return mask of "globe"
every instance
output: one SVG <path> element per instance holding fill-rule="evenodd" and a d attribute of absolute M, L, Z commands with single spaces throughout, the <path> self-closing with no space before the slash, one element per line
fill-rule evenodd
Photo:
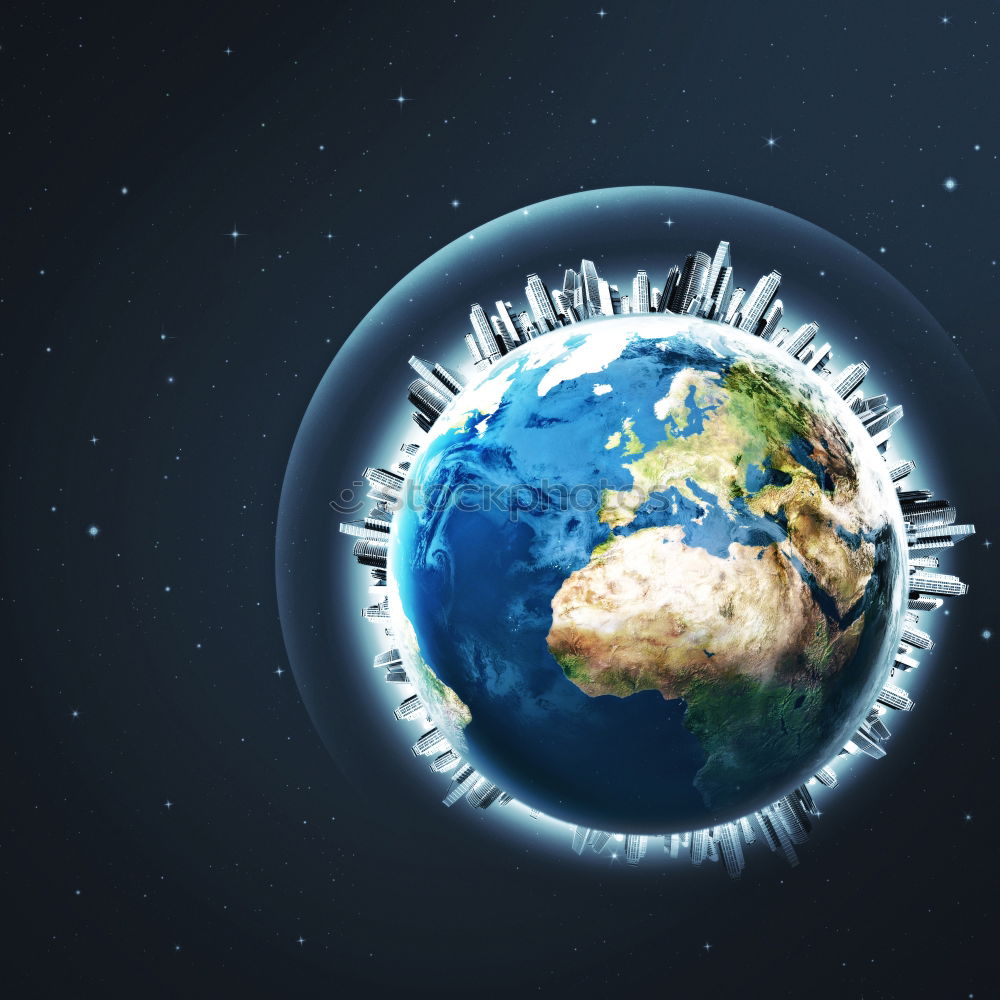
<path fill-rule="evenodd" d="M 887 465 L 858 419 L 829 383 L 777 348 L 727 325 L 687 316 L 648 314 L 599 319 L 559 329 L 517 348 L 467 386 L 438 419 L 408 473 L 406 499 L 394 516 L 389 552 L 390 605 L 394 633 L 407 673 L 435 724 L 466 762 L 519 800 L 559 819 L 616 832 L 659 832 L 698 829 L 751 812 L 790 791 L 835 757 L 863 720 L 893 666 L 905 605 L 905 535 Z"/>

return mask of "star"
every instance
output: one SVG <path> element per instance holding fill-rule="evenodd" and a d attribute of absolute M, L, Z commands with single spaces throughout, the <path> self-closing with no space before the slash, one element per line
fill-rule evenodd
<path fill-rule="evenodd" d="M 674 223 L 674 220 L 670 217 L 668 217 L 664 222 L 664 224 L 669 228 L 667 229 L 671 228 Z"/>
<path fill-rule="evenodd" d="M 232 55 L 233 51 L 230 46 L 226 45 L 228 46 L 223 50 L 224 52 L 227 56 Z"/>
<path fill-rule="evenodd" d="M 92 435 L 93 436 L 89 439 L 89 441 L 92 445 L 96 445 L 97 444 L 99 440 L 96 436 Z"/>
<path fill-rule="evenodd" d="M 80 712 L 75 709 L 70 712 L 70 717 L 74 719 L 76 719 L 80 717 Z"/>
<path fill-rule="evenodd" d="M 454 199 L 449 203 L 453 209 L 457 209 L 461 203 L 458 199 Z"/>
<path fill-rule="evenodd" d="M 128 194 L 128 189 L 125 185 L 120 188 L 120 192 L 123 196 Z"/>
<path fill-rule="evenodd" d="M 968 813 L 965 813 L 963 818 L 965 822 L 970 822 L 974 819 L 972 814 L 967 812 Z"/>
<path fill-rule="evenodd" d="M 247 234 L 239 232 L 235 226 L 234 226 L 233 230 L 229 233 L 225 235 L 229 236 L 233 240 L 234 244 L 238 239 Z"/>
<path fill-rule="evenodd" d="M 706 941 L 702 947 L 704 951 L 709 952 L 710 952 L 711 948 L 713 947 L 712 944 Z"/>
<path fill-rule="evenodd" d="M 171 800 L 167 799 L 163 804 L 166 809 L 171 809 L 173 805 L 173 803 Z"/>
<path fill-rule="evenodd" d="M 596 12 L 597 16 L 603 20 L 607 15 L 607 13 L 603 8 Z"/>
<path fill-rule="evenodd" d="M 275 675 L 279 677 L 280 678 L 283 674 L 285 671 L 283 668 L 279 667 L 274 670 Z"/>
<path fill-rule="evenodd" d="M 393 101 L 397 103 L 401 113 L 404 104 L 408 102 L 413 99 L 405 97 L 401 88 L 398 96 L 391 99 Z"/>
<path fill-rule="evenodd" d="M 985 641 L 991 640 L 992 636 L 992 631 L 989 629 L 984 629 L 981 633 L 981 638 Z"/>
<path fill-rule="evenodd" d="M 87 533 L 90 537 L 95 538 L 100 534 L 100 528 L 95 524 L 91 524 L 87 529 Z"/>
<path fill-rule="evenodd" d="M 297 943 L 301 946 L 304 945 L 306 939 L 300 934 L 300 936 L 296 939 Z"/>
<path fill-rule="evenodd" d="M 987 539 L 982 543 L 983 547 L 987 549 L 991 548 L 993 543 L 988 539 Z"/>
<path fill-rule="evenodd" d="M 771 135 L 765 138 L 765 146 L 772 150 L 778 147 L 781 137 L 775 137 Z"/>
<path fill-rule="evenodd" d="M 946 26 L 951 24 L 951 19 L 949 15 L 944 15 L 939 17 L 939 23 Z"/>
<path fill-rule="evenodd" d="M 946 177 L 942 183 L 942 187 L 948 192 L 952 192 L 957 189 L 958 185 L 956 178 L 952 177 Z"/>
<path fill-rule="evenodd" d="M 590 124 L 592 125 L 596 125 L 598 123 L 598 119 L 596 118 L 591 118 L 590 120 Z"/>

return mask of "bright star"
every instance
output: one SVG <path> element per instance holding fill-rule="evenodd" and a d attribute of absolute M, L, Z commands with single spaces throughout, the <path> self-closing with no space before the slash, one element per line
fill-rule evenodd
<path fill-rule="evenodd" d="M 607 13 L 603 8 L 596 12 L 598 17 L 600 17 L 603 21 L 603 18 L 607 16 Z"/>
<path fill-rule="evenodd" d="M 765 138 L 765 146 L 770 149 L 777 148 L 781 137 L 775 137 L 772 135 Z"/>
<path fill-rule="evenodd" d="M 283 674 L 285 672 L 283 668 L 279 667 L 274 670 L 275 674 L 280 678 Z"/>
<path fill-rule="evenodd" d="M 992 637 L 992 631 L 989 629 L 984 629 L 981 634 L 982 640 L 989 641 Z"/>
<path fill-rule="evenodd" d="M 99 440 L 96 436 L 92 435 L 92 436 L 89 440 L 92 445 L 96 445 L 97 444 Z"/>
<path fill-rule="evenodd" d="M 172 806 L 173 805 L 172 801 L 168 799 L 164 803 L 164 807 L 169 810 Z"/>
<path fill-rule="evenodd" d="M 943 188 L 948 192 L 952 192 L 956 190 L 958 186 L 957 180 L 953 177 L 947 177 L 942 183 Z"/>
<path fill-rule="evenodd" d="M 674 223 L 674 220 L 670 217 L 669 217 L 665 220 L 664 224 L 669 228 L 667 229 L 671 228 Z"/>
<path fill-rule="evenodd" d="M 128 194 L 128 189 L 125 185 L 120 188 L 120 192 L 123 196 Z"/>
<path fill-rule="evenodd" d="M 401 112 L 404 104 L 408 102 L 413 99 L 405 97 L 401 88 L 399 95 L 391 99 L 393 102 L 397 103 Z"/>
<path fill-rule="evenodd" d="M 304 944 L 306 939 L 304 937 L 300 935 L 296 940 L 299 945 L 301 946 Z"/>
<path fill-rule="evenodd" d="M 175 382 L 175 377 L 173 376 L 168 376 L 165 381 L 169 384 L 174 384 Z"/>
<path fill-rule="evenodd" d="M 227 56 L 231 55 L 233 51 L 228 45 L 223 51 Z"/>
<path fill-rule="evenodd" d="M 100 532 L 100 529 L 97 525 L 93 524 L 87 528 L 87 534 L 93 538 L 98 536 Z"/>
<path fill-rule="evenodd" d="M 943 25 L 949 25 L 951 22 L 950 16 L 944 15 L 939 18 L 939 22 Z"/>
<path fill-rule="evenodd" d="M 458 199 L 454 199 L 449 203 L 453 209 L 457 209 L 461 203 Z"/>
<path fill-rule="evenodd" d="M 704 945 L 702 946 L 704 951 L 708 952 L 710 951 L 712 947 L 711 943 L 710 943 L 706 941 Z"/>
<path fill-rule="evenodd" d="M 982 544 L 987 550 L 992 547 L 992 542 L 988 539 L 986 539 Z"/>
<path fill-rule="evenodd" d="M 973 817 L 971 813 L 966 813 L 963 818 L 967 822 L 971 822 L 973 818 Z"/>
<path fill-rule="evenodd" d="M 74 709 L 75 710 L 72 710 L 70 714 L 71 718 L 75 718 L 73 719 L 79 718 L 80 714 L 78 710 Z"/>

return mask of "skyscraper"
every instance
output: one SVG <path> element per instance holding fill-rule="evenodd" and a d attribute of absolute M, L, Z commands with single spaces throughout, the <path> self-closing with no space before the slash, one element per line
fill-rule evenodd
<path fill-rule="evenodd" d="M 408 391 L 408 399 L 432 424 L 448 404 L 448 400 L 442 392 L 432 386 L 422 378 L 417 378 L 410 383 Z"/>
<path fill-rule="evenodd" d="M 592 260 L 580 260 L 580 288 L 583 293 L 583 304 L 588 317 L 601 315 L 601 291 L 598 283 L 601 279 L 597 276 L 597 269 Z"/>
<path fill-rule="evenodd" d="M 777 332 L 778 326 L 783 314 L 783 304 L 781 299 L 775 298 L 762 316 L 758 324 L 759 335 L 761 339 L 769 342 L 773 340 Z"/>
<path fill-rule="evenodd" d="M 431 769 L 438 773 L 443 773 L 456 767 L 460 761 L 459 756 L 454 749 L 449 749 L 438 755 L 434 758 L 430 765 Z"/>
<path fill-rule="evenodd" d="M 819 324 L 815 322 L 810 322 L 800 326 L 791 336 L 791 337 L 783 347 L 791 356 L 798 357 L 801 353 L 813 340 L 819 329 Z"/>
<path fill-rule="evenodd" d="M 412 749 L 414 756 L 425 756 L 444 749 L 447 741 L 442 733 L 435 726 L 427 731 L 413 744 Z"/>
<path fill-rule="evenodd" d="M 640 269 L 633 280 L 630 304 L 633 313 L 646 313 L 650 311 L 650 284 L 647 272 Z"/>
<path fill-rule="evenodd" d="M 718 245 L 709 267 L 706 278 L 704 289 L 704 299 L 708 307 L 706 315 L 711 313 L 718 301 L 718 296 L 721 286 L 722 273 L 724 269 L 728 269 L 731 276 L 731 266 L 730 245 L 728 241 L 721 241 Z"/>
<path fill-rule="evenodd" d="M 923 594 L 936 594 L 956 596 L 965 595 L 968 591 L 968 585 L 962 582 L 957 576 L 923 571 L 919 571 L 910 574 L 907 584 L 910 591 Z"/>
<path fill-rule="evenodd" d="M 422 701 L 418 695 L 412 695 L 402 701 L 394 712 L 394 715 L 397 720 L 408 720 L 421 717 L 426 715 Z"/>
<path fill-rule="evenodd" d="M 833 384 L 834 391 L 845 399 L 860 386 L 869 371 L 869 367 L 866 362 L 862 361 L 847 366 L 837 377 Z"/>
<path fill-rule="evenodd" d="M 724 316 L 720 314 L 717 318 L 721 321 L 731 325 L 736 325 L 737 317 L 741 317 L 741 306 L 745 296 L 745 289 L 737 286 L 730 297 Z"/>
<path fill-rule="evenodd" d="M 672 293 L 668 307 L 670 311 L 681 314 L 686 314 L 693 300 L 703 295 L 709 269 L 711 265 L 711 259 L 704 252 L 697 252 L 687 257 L 675 288 Z"/>
<path fill-rule="evenodd" d="M 760 278 L 741 310 L 742 317 L 738 327 L 744 331 L 752 333 L 756 332 L 757 324 L 772 301 L 780 284 L 781 278 L 781 273 L 775 270 Z"/>
<path fill-rule="evenodd" d="M 901 711 L 911 711 L 915 704 L 906 691 L 890 683 L 886 683 L 878 695 L 877 700 L 888 707 Z"/>
<path fill-rule="evenodd" d="M 546 332 L 555 329 L 557 322 L 547 287 L 537 274 L 533 273 L 528 275 L 525 293 L 530 307 L 540 332 Z"/>
<path fill-rule="evenodd" d="M 745 866 L 743 851 L 735 824 L 729 822 L 722 824 L 716 828 L 718 843 L 727 872 L 731 878 L 736 879 L 740 878 L 741 873 Z"/>
<path fill-rule="evenodd" d="M 471 306 L 470 321 L 476 339 L 483 357 L 489 360 L 495 359 L 499 354 L 495 341 L 493 329 L 483 309 L 479 303 L 475 303 Z"/>
<path fill-rule="evenodd" d="M 647 851 L 648 841 L 648 836 L 644 835 L 630 834 L 626 836 L 625 847 L 625 857 L 626 863 L 633 865 L 638 864 L 640 860 L 644 857 Z"/>
<path fill-rule="evenodd" d="M 659 302 L 657 306 L 657 311 L 661 313 L 668 311 L 670 307 L 670 303 L 677 286 L 680 276 L 680 269 L 675 265 L 669 269 L 662 289 Z"/>

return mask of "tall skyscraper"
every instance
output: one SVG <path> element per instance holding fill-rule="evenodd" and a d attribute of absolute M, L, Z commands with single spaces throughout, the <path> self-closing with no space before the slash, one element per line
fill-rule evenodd
<path fill-rule="evenodd" d="M 468 351 L 472 358 L 474 366 L 478 369 L 490 363 L 488 357 L 484 355 L 481 346 L 477 337 L 471 333 L 467 333 L 464 338 Z"/>
<path fill-rule="evenodd" d="M 881 690 L 878 696 L 877 700 L 888 707 L 900 711 L 911 711 L 916 704 L 905 690 L 897 686 L 890 683 L 886 683 Z"/>
<path fill-rule="evenodd" d="M 934 594 L 958 596 L 968 593 L 968 585 L 962 582 L 957 576 L 923 571 L 919 571 L 910 574 L 907 584 L 910 591 L 922 594 Z"/>
<path fill-rule="evenodd" d="M 599 314 L 609 316 L 614 314 L 614 312 L 609 283 L 604 278 L 598 278 L 598 308 Z"/>
<path fill-rule="evenodd" d="M 450 807 L 470 791 L 479 776 L 477 772 L 469 765 L 463 765 L 453 776 L 453 783 L 449 791 L 442 801 L 446 807 Z"/>
<path fill-rule="evenodd" d="M 807 346 L 812 342 L 819 330 L 819 324 L 815 322 L 810 322 L 800 326 L 791 336 L 783 346 L 788 353 L 794 357 L 798 357 Z"/>
<path fill-rule="evenodd" d="M 557 322 L 547 287 L 537 274 L 528 275 L 525 293 L 530 307 L 540 332 L 546 332 L 555 329 Z"/>
<path fill-rule="evenodd" d="M 866 362 L 862 361 L 847 366 L 837 377 L 833 384 L 834 391 L 845 399 L 860 386 L 869 371 L 869 367 Z"/>
<path fill-rule="evenodd" d="M 815 776 L 818 782 L 826 787 L 833 788 L 838 785 L 838 779 L 834 770 L 829 765 L 821 768 L 816 772 Z"/>
<path fill-rule="evenodd" d="M 697 252 L 687 257 L 676 286 L 671 296 L 671 300 L 668 306 L 670 311 L 681 314 L 686 314 L 693 300 L 702 296 L 712 260 L 704 252 Z"/>
<path fill-rule="evenodd" d="M 484 359 L 492 360 L 500 355 L 495 341 L 493 329 L 480 303 L 475 303 L 471 306 L 470 317 L 470 323 Z"/>
<path fill-rule="evenodd" d="M 437 418 L 447 405 L 448 401 L 444 394 L 436 389 L 422 378 L 417 378 L 410 383 L 408 390 L 408 399 L 432 424 Z"/>
<path fill-rule="evenodd" d="M 720 315 L 718 318 L 728 324 L 733 325 L 737 325 L 737 318 L 742 316 L 741 308 L 745 295 L 745 289 L 737 286 L 730 297 L 728 305 L 724 316 Z"/>
<path fill-rule="evenodd" d="M 775 296 L 781 280 L 781 273 L 775 270 L 761 277 L 747 299 L 741 310 L 742 317 L 738 328 L 750 333 L 755 333 L 759 321 Z"/>
<path fill-rule="evenodd" d="M 661 313 L 668 311 L 670 307 L 670 303 L 680 278 L 680 270 L 678 266 L 674 265 L 669 270 L 662 289 L 659 302 L 657 306 L 657 311 Z"/>
<path fill-rule="evenodd" d="M 728 241 L 721 241 L 718 245 L 709 267 L 704 288 L 704 295 L 705 303 L 709 305 L 708 313 L 711 313 L 712 308 L 718 302 L 717 296 L 721 286 L 722 273 L 724 269 L 732 270 L 731 266 L 730 245 Z"/>
<path fill-rule="evenodd" d="M 633 280 L 630 304 L 633 313 L 647 313 L 651 310 L 650 301 L 650 284 L 647 272 L 640 269 Z"/>
<path fill-rule="evenodd" d="M 419 695 L 412 695 L 401 702 L 394 713 L 396 719 L 402 721 L 426 716 L 426 712 Z"/>
<path fill-rule="evenodd" d="M 626 863 L 633 865 L 638 864 L 645 855 L 647 851 L 648 843 L 648 835 L 627 834 L 625 844 L 625 857 Z"/>
<path fill-rule="evenodd" d="M 435 727 L 427 731 L 413 744 L 412 749 L 414 756 L 426 756 L 446 748 L 447 741 L 443 734 Z"/>
<path fill-rule="evenodd" d="M 511 303 L 497 300 L 495 304 L 497 318 L 502 326 L 506 336 L 510 343 L 511 349 L 521 343 L 519 332 L 510 311 L 512 307 Z"/>
<path fill-rule="evenodd" d="M 449 749 L 434 757 L 430 765 L 431 769 L 438 773 L 444 773 L 456 767 L 460 761 L 459 756 L 454 749 Z"/>
<path fill-rule="evenodd" d="M 779 323 L 783 314 L 783 304 L 780 298 L 775 298 L 764 313 L 758 324 L 759 335 L 761 339 L 769 342 L 773 340 L 777 332 Z"/>
<path fill-rule="evenodd" d="M 731 879 L 738 879 L 745 866 L 744 856 L 737 829 L 734 823 L 728 822 L 720 825 L 717 829 L 718 843 L 727 872 Z"/>
<path fill-rule="evenodd" d="M 703 314 L 708 317 L 720 321 L 725 320 L 733 290 L 733 268 L 725 265 L 721 270 L 716 281 L 710 298 L 706 298 L 706 306 L 703 310 Z"/>
<path fill-rule="evenodd" d="M 601 311 L 600 304 L 600 298 L 599 279 L 594 262 L 589 260 L 582 259 L 579 272 L 580 282 L 580 289 L 582 293 L 582 302 L 588 318 L 599 315 Z"/>

